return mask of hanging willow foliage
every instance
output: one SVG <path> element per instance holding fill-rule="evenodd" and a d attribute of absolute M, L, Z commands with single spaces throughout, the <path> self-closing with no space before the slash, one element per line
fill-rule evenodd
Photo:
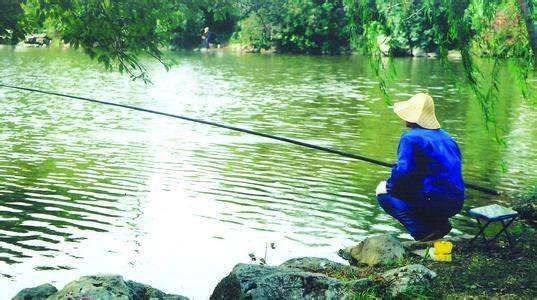
<path fill-rule="evenodd" d="M 387 104 L 391 102 L 387 83 L 392 73 L 387 67 L 382 57 L 378 41 L 379 35 L 396 34 L 392 21 L 394 12 L 399 16 L 398 24 L 406 22 L 424 22 L 421 27 L 426 29 L 425 35 L 429 35 L 433 43 L 438 47 L 437 51 L 444 67 L 448 70 L 454 84 L 459 87 L 469 87 L 479 103 L 484 117 L 486 127 L 493 130 L 496 141 L 500 143 L 505 143 L 501 136 L 496 118 L 496 104 L 499 98 L 500 89 L 498 79 L 501 62 L 498 57 L 494 58 L 491 71 L 486 74 L 481 70 L 475 62 L 476 53 L 472 52 L 472 40 L 475 36 L 475 32 L 472 26 L 472 15 L 478 10 L 490 24 L 503 1 L 497 0 L 386 0 L 345 0 L 347 16 L 355 22 L 349 26 L 352 42 L 365 48 L 364 52 L 369 53 L 370 61 L 373 70 L 379 79 L 379 88 L 386 99 Z M 537 66 L 530 45 L 531 40 L 527 44 L 521 56 L 508 62 L 511 70 L 516 74 L 518 85 L 525 99 L 534 102 L 528 82 L 529 75 Z M 447 64 L 448 52 L 453 49 L 460 51 L 465 78 L 457 78 L 451 64 Z M 526 8 L 533 14 L 533 4 L 526 4 Z M 427 46 L 427 40 L 419 46 Z M 410 48 L 413 41 L 410 36 Z"/>

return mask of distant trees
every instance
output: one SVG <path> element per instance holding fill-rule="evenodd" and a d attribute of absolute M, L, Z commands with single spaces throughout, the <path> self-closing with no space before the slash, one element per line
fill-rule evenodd
<path fill-rule="evenodd" d="M 527 31 L 529 40 L 532 48 L 534 59 L 534 64 L 537 68 L 537 27 L 536 22 L 537 16 L 536 18 L 537 12 L 537 2 L 534 0 L 517 0 L 518 3 L 523 16 Z"/>
<path fill-rule="evenodd" d="M 318 54 L 323 53 L 336 54 L 350 50 L 349 37 L 347 29 L 348 22 L 342 0 L 326 1 L 308 0 L 272 1 L 268 0 L 262 3 L 250 1 L 250 9 L 242 10 L 246 13 L 239 23 L 239 31 L 234 35 L 237 42 L 252 45 L 254 49 L 266 49 L 273 48 L 281 52 L 304 53 Z"/>
<path fill-rule="evenodd" d="M 21 1 L 17 0 L 0 0 L 0 42 L 12 44 L 17 42 L 21 38 L 25 35 L 19 23 L 20 19 L 23 15 L 23 11 L 20 5 Z"/>
<path fill-rule="evenodd" d="M 144 66 L 139 63 L 139 55 L 146 54 L 166 64 L 161 51 L 165 47 L 192 47 L 200 43 L 201 28 L 209 26 L 223 38 L 233 34 L 233 41 L 249 45 L 255 49 L 274 49 L 281 52 L 306 53 L 327 53 L 334 54 L 351 51 L 360 51 L 375 56 L 378 50 L 377 36 L 387 36 L 391 55 L 406 55 L 415 47 L 427 52 L 436 52 L 443 58 L 449 49 L 459 49 L 465 58 L 475 54 L 497 57 L 536 57 L 537 34 L 535 28 L 535 0 L 168 0 L 0 0 L 0 38 L 16 41 L 26 32 L 42 28 L 52 31 L 58 38 L 76 48 L 81 48 L 89 55 L 110 68 L 128 72 L 132 77 L 146 79 Z M 537 59 L 530 59 L 536 66 Z"/>
<path fill-rule="evenodd" d="M 534 20 L 533 0 L 343 0 L 291 0 L 287 1 L 277 0 L 256 1 L 252 0 L 239 0 L 244 13 L 240 18 L 238 30 L 235 36 L 238 42 L 246 43 L 258 49 L 276 47 L 280 52 L 335 53 L 344 52 L 350 49 L 371 51 L 371 42 L 379 35 L 386 36 L 391 55 L 408 55 L 413 48 L 419 48 L 426 52 L 437 52 L 441 55 L 445 55 L 449 49 L 459 49 L 472 46 L 473 54 L 502 57 L 521 57 L 531 53 L 532 49 L 529 44 L 532 34 L 526 34 L 526 27 L 531 32 Z"/>

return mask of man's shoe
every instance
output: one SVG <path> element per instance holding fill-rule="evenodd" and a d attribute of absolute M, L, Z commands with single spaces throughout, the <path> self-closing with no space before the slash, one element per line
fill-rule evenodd
<path fill-rule="evenodd" d="M 430 234 L 419 240 L 420 242 L 424 242 L 437 240 L 445 236 L 452 230 L 452 226 L 451 225 L 448 221 L 444 227 L 435 231 Z"/>

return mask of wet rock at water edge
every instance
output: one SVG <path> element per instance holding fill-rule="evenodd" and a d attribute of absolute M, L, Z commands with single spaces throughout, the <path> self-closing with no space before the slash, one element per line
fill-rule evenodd
<path fill-rule="evenodd" d="M 52 40 L 45 34 L 33 34 L 26 36 L 25 39 L 22 44 L 26 46 L 43 47 L 50 45 L 50 44 Z"/>
<path fill-rule="evenodd" d="M 116 275 L 97 275 L 95 276 L 85 276 L 69 283 L 61 290 L 49 296 L 47 300 L 80 299 L 105 300 L 109 299 L 126 300 L 150 299 L 173 300 L 183 300 L 188 298 L 177 295 L 167 294 L 150 286 L 132 281 L 125 281 L 122 276 Z"/>
<path fill-rule="evenodd" d="M 416 48 L 412 48 L 411 54 L 415 57 L 427 57 L 427 53 L 424 48 L 414 47 Z"/>
<path fill-rule="evenodd" d="M 405 250 L 401 242 L 397 239 L 389 235 L 382 235 L 380 236 L 375 236 L 367 238 L 361 242 L 356 246 L 340 250 L 338 253 L 341 257 L 349 261 L 353 265 L 366 264 L 370 266 L 379 264 L 386 265 L 390 265 L 403 258 L 405 254 Z"/>
<path fill-rule="evenodd" d="M 390 270 L 382 274 L 382 278 L 388 284 L 388 293 L 393 297 L 401 296 L 403 295 L 418 294 L 431 283 L 432 279 L 436 277 L 436 273 L 424 266 L 419 264 L 414 264 Z"/>
<path fill-rule="evenodd" d="M 462 55 L 460 51 L 456 50 L 449 50 L 447 56 L 448 59 L 458 60 L 462 59 Z"/>
<path fill-rule="evenodd" d="M 126 282 L 130 290 L 133 299 L 152 299 L 175 300 L 188 300 L 188 298 L 183 296 L 177 295 L 167 294 L 163 292 L 148 285 L 130 280 Z"/>
<path fill-rule="evenodd" d="M 46 299 L 50 296 L 54 294 L 58 291 L 53 285 L 49 284 L 43 284 L 36 287 L 31 288 L 27 288 L 20 291 L 16 296 L 11 299 L 13 300 L 39 300 Z"/>
<path fill-rule="evenodd" d="M 387 56 L 389 56 L 391 52 L 391 48 L 390 44 L 391 38 L 388 36 L 382 35 L 378 35 L 377 38 L 377 44 L 382 55 Z"/>
<path fill-rule="evenodd" d="M 265 266 L 250 264 L 237 264 L 230 274 L 219 282 L 210 298 L 213 299 L 273 299 L 352 299 L 355 295 L 368 288 L 373 283 L 368 279 L 364 279 L 345 282 L 317 273 L 307 272 L 300 269 L 281 266 L 277 267 Z"/>
<path fill-rule="evenodd" d="M 300 269 L 307 272 L 320 273 L 326 274 L 335 273 L 347 274 L 359 271 L 359 268 L 352 266 L 347 265 L 332 261 L 324 258 L 306 257 L 290 259 L 279 266 Z"/>

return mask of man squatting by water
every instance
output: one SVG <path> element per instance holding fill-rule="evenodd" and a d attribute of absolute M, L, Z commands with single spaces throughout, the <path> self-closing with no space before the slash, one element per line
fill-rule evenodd
<path fill-rule="evenodd" d="M 391 175 L 387 181 L 383 181 L 377 186 L 376 193 L 379 204 L 385 211 L 400 222 L 415 240 L 428 241 L 439 239 L 448 234 L 452 228 L 448 219 L 461 211 L 465 196 L 461 167 L 461 153 L 457 144 L 451 136 L 440 127 L 435 115 L 434 102 L 431 96 L 422 92 L 405 101 L 394 104 L 394 112 L 404 121 L 409 130 L 401 136 L 399 145 L 397 165 L 392 168 Z"/>

